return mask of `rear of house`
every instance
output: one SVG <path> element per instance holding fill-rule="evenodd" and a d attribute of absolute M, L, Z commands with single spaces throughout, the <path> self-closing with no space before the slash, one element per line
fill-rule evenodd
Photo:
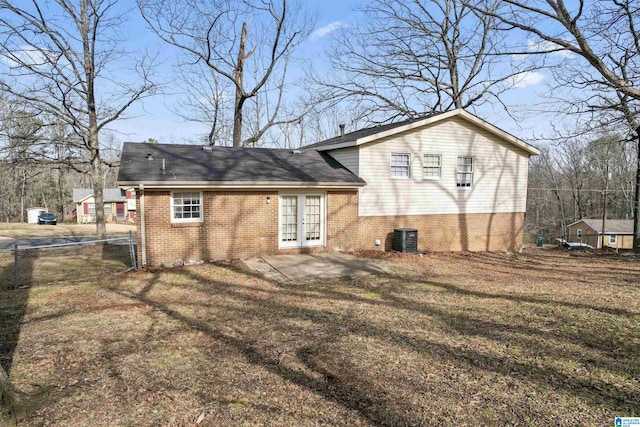
<path fill-rule="evenodd" d="M 296 151 L 285 150 L 128 143 L 124 146 L 118 185 L 136 188 L 139 249 L 141 265 L 177 264 L 205 260 L 225 259 L 294 251 L 355 250 L 361 249 L 390 250 L 394 228 L 418 228 L 418 250 L 502 250 L 521 251 L 529 156 L 537 154 L 536 149 L 461 109 L 431 117 L 355 131 Z"/>
<path fill-rule="evenodd" d="M 127 143 L 123 149 L 119 183 L 127 186 L 136 183 L 138 214 L 136 218 L 140 265 L 178 264 L 208 260 L 227 259 L 290 251 L 311 251 L 346 246 L 352 237 L 346 230 L 357 216 L 357 190 L 365 183 L 329 156 L 313 150 L 306 152 L 270 149 Z"/>

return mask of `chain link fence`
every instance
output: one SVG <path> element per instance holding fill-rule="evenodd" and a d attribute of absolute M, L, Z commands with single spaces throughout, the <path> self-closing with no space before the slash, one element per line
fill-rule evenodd
<path fill-rule="evenodd" d="M 55 282 L 89 279 L 104 274 L 133 270 L 137 270 L 135 237 L 130 232 L 129 236 L 99 240 L 37 246 L 22 246 L 15 245 L 13 249 L 0 251 L 0 281 L 3 289 L 14 289 L 22 286 Z"/>

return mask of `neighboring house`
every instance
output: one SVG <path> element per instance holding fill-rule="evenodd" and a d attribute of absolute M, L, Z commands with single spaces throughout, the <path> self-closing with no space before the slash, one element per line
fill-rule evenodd
<path fill-rule="evenodd" d="M 602 229 L 602 218 L 598 219 L 582 219 L 573 223 L 568 225 L 568 236 L 567 241 L 573 243 L 586 243 L 596 248 L 602 248 L 602 240 L 603 236 Z M 605 247 L 624 249 L 633 249 L 633 220 L 620 220 L 608 219 L 605 221 L 604 244 Z"/>
<path fill-rule="evenodd" d="M 124 144 L 117 185 L 136 188 L 139 209 L 137 219 L 140 258 L 143 265 L 235 258 L 263 254 L 313 250 L 390 249 L 394 228 L 409 227 L 418 229 L 419 250 L 521 250 L 527 185 L 528 158 L 539 153 L 537 149 L 462 109 L 425 118 L 360 130 L 305 147 L 302 151 L 132 143 Z"/>
<path fill-rule="evenodd" d="M 122 222 L 133 221 L 135 217 L 135 190 L 131 189 L 122 190 L 119 188 L 105 188 L 103 192 L 104 210 L 106 222 Z M 73 189 L 72 197 L 75 207 L 71 214 L 75 213 L 78 223 L 94 223 L 96 214 L 95 209 L 95 202 L 92 189 Z"/>

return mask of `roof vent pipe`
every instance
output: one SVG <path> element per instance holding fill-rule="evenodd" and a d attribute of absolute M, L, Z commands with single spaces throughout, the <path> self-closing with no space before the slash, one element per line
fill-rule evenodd
<path fill-rule="evenodd" d="M 149 152 L 146 157 L 147 160 L 152 161 L 153 159 L 152 153 Z"/>
<path fill-rule="evenodd" d="M 163 157 L 162 162 L 161 175 L 166 175 L 165 163 L 165 159 Z"/>
<path fill-rule="evenodd" d="M 340 133 L 340 137 L 343 137 L 344 135 L 345 128 L 345 124 L 339 124 Z"/>

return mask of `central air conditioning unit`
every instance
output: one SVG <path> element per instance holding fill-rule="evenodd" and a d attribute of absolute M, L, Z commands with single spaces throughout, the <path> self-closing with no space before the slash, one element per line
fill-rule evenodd
<path fill-rule="evenodd" d="M 394 229 L 393 240 L 393 251 L 401 252 L 406 253 L 418 253 L 418 230 L 413 228 L 398 228 Z"/>

